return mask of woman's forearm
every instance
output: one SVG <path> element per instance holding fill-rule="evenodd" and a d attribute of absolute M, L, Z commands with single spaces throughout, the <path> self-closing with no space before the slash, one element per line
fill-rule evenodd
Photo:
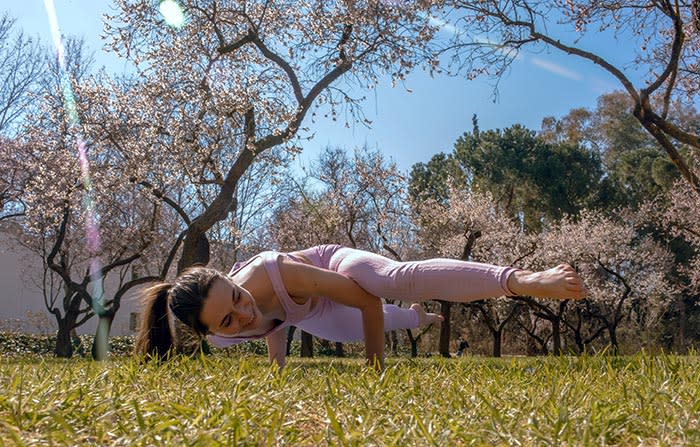
<path fill-rule="evenodd" d="M 278 331 L 266 337 L 266 339 L 268 350 L 268 357 L 270 362 L 276 362 L 280 369 L 284 367 L 286 362 L 286 331 Z"/>
<path fill-rule="evenodd" d="M 366 352 L 367 364 L 381 370 L 384 368 L 384 347 L 385 343 L 384 336 L 384 316 L 381 301 L 376 297 L 376 305 L 368 306 L 362 309 L 362 318 Z"/>
<path fill-rule="evenodd" d="M 369 293 L 352 279 L 340 273 L 292 261 L 282 258 L 280 270 L 287 291 L 290 295 L 299 296 L 323 296 L 341 304 L 359 309 L 362 314 L 363 331 L 365 340 L 367 359 L 370 365 L 376 365 L 381 369 L 384 362 L 384 316 L 382 304 L 380 298 Z"/>

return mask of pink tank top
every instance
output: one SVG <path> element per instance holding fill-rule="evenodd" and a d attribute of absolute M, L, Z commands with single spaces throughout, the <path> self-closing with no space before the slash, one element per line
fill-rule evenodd
<path fill-rule="evenodd" d="M 240 270 L 258 257 L 262 258 L 263 264 L 272 284 L 275 293 L 285 311 L 286 318 L 266 333 L 256 336 L 241 337 L 216 335 L 208 335 L 207 339 L 217 347 L 223 347 L 265 337 L 272 333 L 294 325 L 308 317 L 311 309 L 312 300 L 308 299 L 304 304 L 297 304 L 289 295 L 282 280 L 279 268 L 278 259 L 283 253 L 269 251 L 265 251 L 253 257 L 245 262 L 236 262 L 228 275 L 232 277 Z M 295 261 L 302 262 L 304 261 L 290 254 L 283 254 Z"/>

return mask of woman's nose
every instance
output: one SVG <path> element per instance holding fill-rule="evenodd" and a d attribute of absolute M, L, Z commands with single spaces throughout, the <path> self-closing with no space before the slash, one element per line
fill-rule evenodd
<path fill-rule="evenodd" d="M 234 314 L 237 318 L 242 319 L 250 318 L 249 317 L 252 313 L 252 309 L 250 305 L 242 304 L 244 305 L 239 305 L 234 307 Z"/>

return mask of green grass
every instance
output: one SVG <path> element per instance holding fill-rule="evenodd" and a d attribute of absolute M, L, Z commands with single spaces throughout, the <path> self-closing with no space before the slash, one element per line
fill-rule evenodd
<path fill-rule="evenodd" d="M 382 376 L 362 366 L 361 360 L 290 359 L 287 369 L 279 373 L 261 357 L 180 359 L 168 363 L 143 365 L 125 357 L 101 363 L 84 360 L 0 359 L 0 445 L 72 445 L 77 444 L 142 445 L 469 445 L 700 445 L 700 377 L 698 356 L 639 355 L 631 357 L 584 357 L 496 359 L 390 359 Z"/>

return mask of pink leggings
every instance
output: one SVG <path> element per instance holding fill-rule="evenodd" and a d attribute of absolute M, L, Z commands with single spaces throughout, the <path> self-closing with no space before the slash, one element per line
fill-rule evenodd
<path fill-rule="evenodd" d="M 299 252 L 317 266 L 339 272 L 349 277 L 370 293 L 379 297 L 409 302 L 417 302 L 434 299 L 458 302 L 466 302 L 506 295 L 514 295 L 507 287 L 508 276 L 516 269 L 479 263 L 439 258 L 422 261 L 399 262 L 368 252 L 335 245 L 322 245 Z M 324 304 L 296 326 L 309 333 L 333 341 L 347 342 L 364 339 L 360 311 L 328 300 Z M 418 315 L 413 309 L 384 304 L 385 331 L 418 327 Z"/>

